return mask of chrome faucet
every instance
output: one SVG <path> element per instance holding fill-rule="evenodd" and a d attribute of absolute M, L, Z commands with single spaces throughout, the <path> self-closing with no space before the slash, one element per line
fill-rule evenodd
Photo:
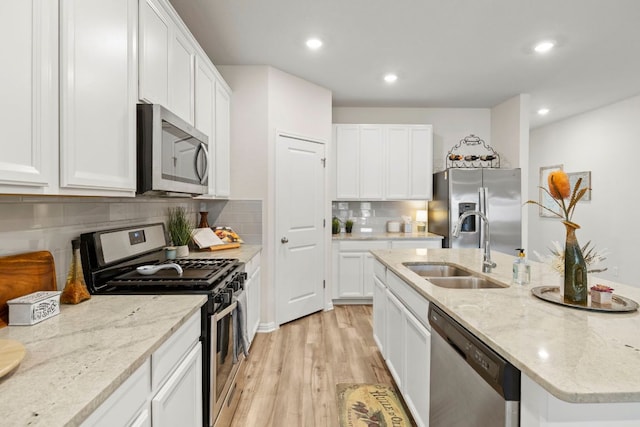
<path fill-rule="evenodd" d="M 463 221 L 468 217 L 473 215 L 481 218 L 484 222 L 484 235 L 485 239 L 484 246 L 484 253 L 482 271 L 485 273 L 490 273 L 492 269 L 496 267 L 496 263 L 491 260 L 490 245 L 490 230 L 489 221 L 485 214 L 479 211 L 466 211 L 459 217 L 458 221 L 454 226 L 452 235 L 457 238 L 460 234 L 460 229 Z"/>

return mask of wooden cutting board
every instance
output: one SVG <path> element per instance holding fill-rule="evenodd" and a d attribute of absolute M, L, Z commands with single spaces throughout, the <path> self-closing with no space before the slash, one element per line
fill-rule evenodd
<path fill-rule="evenodd" d="M 8 325 L 8 306 L 6 302 L 12 299 L 38 291 L 51 291 L 57 289 L 54 259 L 51 253 L 47 251 L 38 251 L 36 252 L 26 253 L 12 256 L 0 257 L 0 328 Z"/>
<path fill-rule="evenodd" d="M 22 361 L 26 353 L 25 347 L 19 341 L 4 339 L 0 339 L 0 378 L 9 373 Z"/>
<path fill-rule="evenodd" d="M 207 250 L 213 251 L 217 251 L 221 250 L 238 248 L 240 247 L 240 243 L 226 243 L 228 244 L 223 244 L 211 246 Z"/>

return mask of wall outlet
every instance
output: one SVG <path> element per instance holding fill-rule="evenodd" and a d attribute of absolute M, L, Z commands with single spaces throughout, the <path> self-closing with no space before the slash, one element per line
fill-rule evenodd
<path fill-rule="evenodd" d="M 619 270 L 618 266 L 614 266 L 613 268 L 612 266 L 612 273 L 614 277 L 619 277 Z"/>

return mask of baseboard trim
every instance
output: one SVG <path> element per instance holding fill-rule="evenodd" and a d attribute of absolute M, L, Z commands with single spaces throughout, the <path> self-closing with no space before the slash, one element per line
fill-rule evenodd
<path fill-rule="evenodd" d="M 266 323 L 260 323 L 256 332 L 259 333 L 269 333 L 274 331 L 278 329 L 278 327 L 275 322 L 268 322 Z"/>

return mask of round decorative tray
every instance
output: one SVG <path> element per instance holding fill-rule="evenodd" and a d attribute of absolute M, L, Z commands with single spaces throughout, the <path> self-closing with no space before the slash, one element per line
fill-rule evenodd
<path fill-rule="evenodd" d="M 600 304 L 591 301 L 590 294 L 588 297 L 587 305 L 585 306 L 568 303 L 564 301 L 563 297 L 560 293 L 560 287 L 541 286 L 530 289 L 533 295 L 543 300 L 560 305 L 578 309 L 603 312 L 629 312 L 637 310 L 640 305 L 634 301 L 619 295 L 613 294 L 611 304 Z"/>

